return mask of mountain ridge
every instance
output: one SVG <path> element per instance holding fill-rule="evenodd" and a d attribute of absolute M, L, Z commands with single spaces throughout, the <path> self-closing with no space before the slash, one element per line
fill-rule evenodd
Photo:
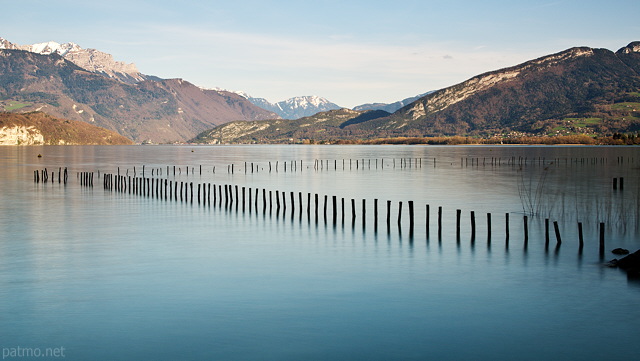
<path fill-rule="evenodd" d="M 605 49 L 594 49 L 586 47 L 576 47 L 528 61 L 517 65 L 480 74 L 458 84 L 428 94 L 386 116 L 364 116 L 360 113 L 354 114 L 352 119 L 341 119 L 341 125 L 318 128 L 312 133 L 289 129 L 290 134 L 305 134 L 309 138 L 291 141 L 311 142 L 315 141 L 334 142 L 343 139 L 362 139 L 400 137 L 439 137 L 444 136 L 505 137 L 529 135 L 548 136 L 579 134 L 591 135 L 632 132 L 640 132 L 640 42 L 633 42 L 615 52 Z M 283 142 L 282 137 L 263 132 L 261 136 L 264 141 Z M 228 133 L 225 139 L 229 142 L 242 142 L 246 140 L 245 135 L 234 139 Z M 206 141 L 206 137 L 200 137 L 200 141 Z"/>
<path fill-rule="evenodd" d="M 112 55 L 95 49 L 89 48 L 85 49 L 72 42 L 64 43 L 59 43 L 52 41 L 27 45 L 19 45 L 0 37 L 0 49 L 22 50 L 38 54 L 45 55 L 57 54 L 82 68 L 96 73 L 100 73 L 117 80 L 130 84 L 134 84 L 141 81 L 151 79 L 158 78 L 143 74 L 139 71 L 134 63 L 127 63 L 120 61 L 116 61 Z"/>
<path fill-rule="evenodd" d="M 44 111 L 57 117 L 88 122 L 117 132 L 137 142 L 167 143 L 184 141 L 211 127 L 225 122 L 239 120 L 272 119 L 278 115 L 257 107 L 241 97 L 224 92 L 205 91 L 188 82 L 178 79 L 156 80 L 148 79 L 131 84 L 85 69 L 55 53 L 43 55 L 23 50 L 0 49 L 0 110 L 10 108 L 13 112 Z M 7 107 L 8 102 L 21 103 L 21 108 Z"/>
<path fill-rule="evenodd" d="M 252 97 L 243 92 L 236 92 L 247 99 L 253 104 L 266 110 L 274 112 L 284 119 L 297 119 L 313 115 L 317 113 L 325 111 L 341 109 L 341 107 L 325 98 L 313 95 L 307 96 L 296 96 L 276 103 L 272 103 L 265 99 Z"/>

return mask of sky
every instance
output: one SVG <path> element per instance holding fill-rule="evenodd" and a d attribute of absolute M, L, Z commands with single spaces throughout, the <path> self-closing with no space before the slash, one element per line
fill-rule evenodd
<path fill-rule="evenodd" d="M 214 1 L 116 0 L 101 1 L 57 0 L 0 0 L 3 15 L 0 24 L 0 37 L 21 45 L 52 41 L 60 43 L 72 42 L 112 54 L 116 60 L 135 64 L 142 73 L 167 78 L 181 78 L 201 87 L 226 89 L 240 91 L 275 102 L 296 96 L 318 95 L 344 107 L 376 102 L 389 103 L 456 84 L 482 73 L 514 65 L 576 46 L 603 48 L 615 51 L 633 41 L 640 41 L 640 2 L 615 0 L 521 1 L 406 0 L 398 2 L 370 0 L 313 1 L 267 0 Z"/>

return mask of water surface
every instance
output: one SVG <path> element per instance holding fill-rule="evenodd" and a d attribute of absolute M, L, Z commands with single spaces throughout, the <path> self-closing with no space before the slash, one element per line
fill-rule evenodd
<path fill-rule="evenodd" d="M 634 147 L 251 146 L 146 146 L 84 147 L 0 147 L 0 180 L 3 184 L 0 214 L 0 348 L 65 348 L 66 360 L 163 360 L 244 359 L 276 360 L 503 359 L 630 359 L 640 351 L 637 332 L 639 285 L 618 270 L 601 267 L 613 247 L 639 249 L 638 210 L 639 158 Z M 304 195 L 303 216 L 290 206 L 282 213 L 229 209 L 206 203 L 173 201 L 102 189 L 103 174 L 141 175 L 143 165 L 145 176 L 181 182 L 207 183 L 277 191 Z M 346 199 L 346 221 L 332 225 L 331 204 L 326 224 L 320 203 L 318 220 L 305 214 L 307 194 Z M 71 175 L 69 183 L 33 183 L 33 171 L 46 168 L 50 172 L 66 167 Z M 563 242 L 558 248 L 553 232 L 549 247 L 545 249 L 544 218 L 558 222 Z M 598 251 L 598 226 L 606 223 L 607 252 L 604 261 Z M 94 187 L 81 186 L 75 172 L 95 171 Z M 415 234 L 409 234 L 407 201 L 415 203 Z M 577 221 L 584 224 L 585 248 L 579 253 Z M 379 199 L 380 223 L 374 230 L 373 199 Z M 612 190 L 612 178 L 624 177 L 624 189 Z M 390 229 L 386 228 L 386 200 L 392 201 Z M 456 237 L 456 209 L 462 210 L 461 231 Z M 525 248 L 523 216 L 528 215 L 529 237 Z M 469 212 L 476 214 L 476 235 L 472 238 Z M 437 207 L 442 207 L 442 233 L 437 232 Z M 404 202 L 401 228 L 397 224 L 398 202 Z M 532 200 L 537 215 L 527 214 L 526 198 Z M 351 223 L 351 198 L 355 200 L 357 219 Z M 491 236 L 486 221 L 486 213 L 492 213 Z M 361 210 L 363 198 L 367 208 L 364 227 Z M 429 235 L 426 223 L 426 204 L 430 206 Z M 504 215 L 510 216 L 508 244 Z"/>

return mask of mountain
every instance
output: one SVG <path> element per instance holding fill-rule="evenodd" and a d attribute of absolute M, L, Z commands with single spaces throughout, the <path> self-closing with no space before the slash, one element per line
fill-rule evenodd
<path fill-rule="evenodd" d="M 536 59 L 511 67 L 481 74 L 459 84 L 430 93 L 390 114 L 380 110 L 367 112 L 339 110 L 320 113 L 297 121 L 230 123 L 201 134 L 196 140 L 206 142 L 296 142 L 307 141 L 334 142 L 344 139 L 365 139 L 395 137 L 462 136 L 476 136 L 480 137 L 532 135 L 547 136 L 579 134 L 591 135 L 640 132 L 640 42 L 634 42 L 614 53 L 610 50 L 578 47 Z"/>
<path fill-rule="evenodd" d="M 111 77 L 103 71 L 96 72 L 81 67 L 58 54 L 57 50 L 45 55 L 24 50 L 0 49 L 0 110 L 19 112 L 32 111 L 43 111 L 57 117 L 87 122 L 112 130 L 137 142 L 167 143 L 184 141 L 211 127 L 230 121 L 268 119 L 278 118 L 276 114 L 257 107 L 238 95 L 228 92 L 201 89 L 190 83 L 179 79 L 155 80 L 147 79 L 132 84 L 119 77 Z M 55 43 L 36 48 L 46 53 L 55 48 Z"/>
<path fill-rule="evenodd" d="M 79 121 L 59 119 L 41 112 L 35 112 L 20 114 L 0 112 L 0 145 L 120 145 L 133 144 L 132 141 L 114 132 Z"/>
<path fill-rule="evenodd" d="M 112 55 L 93 49 L 83 49 L 79 45 L 70 42 L 61 44 L 53 41 L 28 45 L 20 45 L 12 43 L 5 39 L 0 37 L 0 49 L 5 49 L 22 50 L 44 55 L 57 54 L 86 70 L 105 75 L 109 77 L 126 83 L 133 84 L 144 80 L 153 79 L 159 80 L 158 78 L 140 73 L 134 63 L 129 64 L 119 61 L 115 61 Z"/>
<path fill-rule="evenodd" d="M 411 134 L 422 136 L 453 135 L 476 135 L 487 136 L 509 132 L 520 132 L 549 135 L 575 133 L 633 132 L 640 130 L 640 42 L 634 42 L 614 53 L 610 50 L 578 47 L 523 63 L 516 66 L 482 74 L 456 85 L 429 94 L 402 108 L 390 116 L 355 125 L 362 130 L 366 129 L 374 136 L 390 136 Z"/>
<path fill-rule="evenodd" d="M 341 109 L 341 107 L 324 98 L 316 96 L 303 96 L 295 97 L 275 103 L 271 103 L 263 98 L 254 98 L 242 93 L 240 93 L 250 101 L 250 102 L 259 107 L 275 113 L 284 119 L 296 119 L 313 115 L 317 113 L 332 110 Z"/>
<path fill-rule="evenodd" d="M 387 112 L 392 113 L 409 104 L 419 99 L 424 96 L 433 92 L 434 91 L 430 91 L 425 93 L 399 101 L 390 104 L 384 103 L 370 103 L 357 106 L 352 109 L 355 110 L 360 111 L 373 110 L 382 110 Z"/>
<path fill-rule="evenodd" d="M 237 143 L 302 143 L 306 141 L 317 139 L 333 139 L 334 135 L 338 137 L 349 136 L 357 136 L 357 129 L 353 133 L 340 129 L 341 124 L 367 113 L 345 109 L 331 110 L 295 120 L 281 119 L 275 120 L 244 122 L 230 122 L 201 133 L 189 142 L 195 143 L 214 144 Z"/>

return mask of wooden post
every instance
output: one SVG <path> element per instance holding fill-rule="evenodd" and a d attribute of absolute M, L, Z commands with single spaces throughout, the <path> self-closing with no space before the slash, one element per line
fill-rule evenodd
<path fill-rule="evenodd" d="M 584 245 L 583 234 L 583 227 L 581 222 L 578 222 L 579 243 L 579 249 L 582 250 Z"/>
<path fill-rule="evenodd" d="M 236 212 L 238 209 L 238 205 L 240 200 L 239 196 L 238 185 L 235 185 L 235 206 Z"/>
<path fill-rule="evenodd" d="M 601 257 L 603 257 L 605 252 L 605 224 L 600 222 L 599 227 L 599 253 Z"/>
<path fill-rule="evenodd" d="M 374 199 L 374 231 L 377 232 L 378 222 L 378 199 Z M 376 162 L 377 164 L 377 160 L 376 158 Z"/>
<path fill-rule="evenodd" d="M 267 213 L 266 212 L 266 191 L 263 187 L 262 193 L 263 203 L 263 214 Z"/>
<path fill-rule="evenodd" d="M 390 215 L 391 201 L 389 200 L 387 200 L 387 218 L 386 216 L 387 229 L 388 233 L 390 230 Z"/>
<path fill-rule="evenodd" d="M 558 222 L 556 221 L 553 222 L 557 242 L 557 245 L 559 245 L 562 243 L 561 239 L 560 230 L 559 232 Z"/>
<path fill-rule="evenodd" d="M 286 210 L 286 192 L 282 191 L 281 194 L 282 192 L 282 199 L 283 211 L 283 215 L 285 214 Z M 286 165 L 286 161 L 284 164 Z"/>
<path fill-rule="evenodd" d="M 426 204 L 425 217 L 426 238 L 428 239 L 429 238 L 430 230 L 430 205 L 428 204 Z"/>
<path fill-rule="evenodd" d="M 399 201 L 398 216 L 397 220 L 397 224 L 399 229 L 401 228 L 401 224 L 402 210 L 402 201 Z"/>
<path fill-rule="evenodd" d="M 475 212 L 473 211 L 470 212 L 471 224 L 471 239 L 472 241 L 475 240 L 476 231 Z"/>
<path fill-rule="evenodd" d="M 462 210 L 458 209 L 456 211 L 456 239 L 458 239 L 460 238 L 461 222 L 461 211 Z"/>
<path fill-rule="evenodd" d="M 545 219 L 545 249 L 548 249 L 550 240 L 550 233 L 549 235 L 550 230 L 549 223 L 549 219 Z"/>
<path fill-rule="evenodd" d="M 413 201 L 408 201 L 409 213 L 409 221 L 410 223 L 409 228 L 409 232 L 411 238 L 413 236 L 414 228 L 414 206 Z"/>
<path fill-rule="evenodd" d="M 318 216 L 319 200 L 318 195 L 316 192 L 314 197 L 315 201 L 315 218 L 316 224 L 318 220 Z"/>
<path fill-rule="evenodd" d="M 332 206 L 333 218 L 332 216 L 333 221 L 333 225 L 336 226 L 337 220 L 337 198 L 334 194 L 334 196 L 332 196 Z"/>
<path fill-rule="evenodd" d="M 290 192 L 291 210 L 291 216 L 293 219 L 295 209 L 294 196 L 294 192 Z"/>
<path fill-rule="evenodd" d="M 324 195 L 323 212 L 323 216 L 324 222 L 326 225 L 327 221 L 327 212 L 328 196 L 326 195 Z"/>
<path fill-rule="evenodd" d="M 526 216 L 523 217 L 524 227 L 524 244 L 525 250 L 528 246 L 528 217 Z"/>
<path fill-rule="evenodd" d="M 440 238 L 442 234 L 442 206 L 439 206 L 438 209 L 438 237 Z"/>
<path fill-rule="evenodd" d="M 362 223 L 363 229 L 365 228 L 366 224 L 366 200 L 364 199 L 362 199 Z"/>
<path fill-rule="evenodd" d="M 510 232 L 509 231 L 509 213 L 505 213 L 505 243 L 508 248 Z"/>
<path fill-rule="evenodd" d="M 355 204 L 355 199 L 351 199 L 351 203 L 352 217 L 352 228 L 355 224 L 356 215 Z"/>

